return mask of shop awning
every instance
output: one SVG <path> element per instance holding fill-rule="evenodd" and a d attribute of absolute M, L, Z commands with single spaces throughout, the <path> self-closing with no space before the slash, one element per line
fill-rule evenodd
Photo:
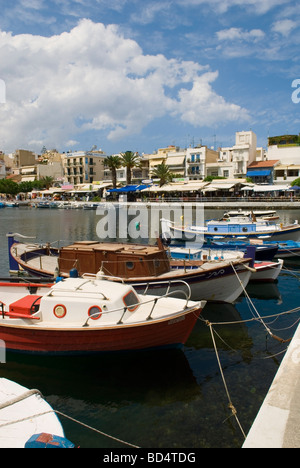
<path fill-rule="evenodd" d="M 271 175 L 271 171 L 270 169 L 268 170 L 249 170 L 246 175 L 248 177 L 259 177 L 257 176 L 265 177 Z"/>
<path fill-rule="evenodd" d="M 108 189 L 107 192 L 110 193 L 121 193 L 138 192 L 147 188 L 149 186 L 147 185 L 129 185 L 127 186 L 114 189 Z"/>
<path fill-rule="evenodd" d="M 253 191 L 256 192 L 260 192 L 283 191 L 288 190 L 288 186 L 278 185 L 258 185 L 254 187 L 253 186 Z"/>

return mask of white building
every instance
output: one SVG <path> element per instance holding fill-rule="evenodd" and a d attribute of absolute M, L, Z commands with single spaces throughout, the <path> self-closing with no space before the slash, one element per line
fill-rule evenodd
<path fill-rule="evenodd" d="M 281 162 L 276 166 L 274 176 L 274 183 L 280 184 L 281 183 L 285 183 L 289 184 L 299 177 L 300 177 L 300 152 L 299 139 L 298 135 L 282 135 L 284 136 L 270 137 L 269 139 L 269 143 L 267 151 L 267 159 L 270 160 L 275 159 Z"/>

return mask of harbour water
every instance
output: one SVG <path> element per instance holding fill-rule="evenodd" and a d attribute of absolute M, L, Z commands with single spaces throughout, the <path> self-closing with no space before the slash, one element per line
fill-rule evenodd
<path fill-rule="evenodd" d="M 158 351 L 72 358 L 27 356 L 19 354 L 7 353 L 5 363 L 0 363 L 0 375 L 27 387 L 39 389 L 53 408 L 68 417 L 60 416 L 67 437 L 82 448 L 123 448 L 127 446 L 105 434 L 142 448 L 240 448 L 244 441 L 243 434 L 228 406 L 228 401 L 209 328 L 203 320 L 199 320 L 184 348 L 180 350 Z M 209 320 L 213 325 L 218 353 L 228 391 L 242 429 L 247 434 L 277 371 L 288 344 L 270 337 L 262 323 L 252 320 L 256 309 L 274 334 L 285 340 L 291 337 L 297 326 L 300 317 L 299 313 L 282 314 L 299 306 L 300 261 L 296 259 L 292 261 L 285 261 L 284 269 L 276 284 L 250 284 L 246 293 L 234 305 L 208 304 L 203 312 L 202 319 Z M 97 240 L 97 224 L 99 220 L 96 211 L 36 209 L 22 207 L 1 209 L 0 238 L 0 275 L 8 276 L 7 232 L 18 232 L 30 237 L 35 237 L 34 242 L 69 242 L 86 239 Z M 298 214 L 293 210 L 278 211 L 282 222 L 294 221 Z M 205 219 L 220 217 L 224 211 L 205 210 Z"/>

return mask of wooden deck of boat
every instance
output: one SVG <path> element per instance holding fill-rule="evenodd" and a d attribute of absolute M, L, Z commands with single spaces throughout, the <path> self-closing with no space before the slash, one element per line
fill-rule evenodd
<path fill-rule="evenodd" d="M 38 257 L 37 257 L 30 260 L 26 262 L 27 266 L 36 269 L 42 269 L 42 270 L 50 272 L 54 274 L 55 270 L 58 266 L 58 257 L 52 256 L 43 255 Z"/>

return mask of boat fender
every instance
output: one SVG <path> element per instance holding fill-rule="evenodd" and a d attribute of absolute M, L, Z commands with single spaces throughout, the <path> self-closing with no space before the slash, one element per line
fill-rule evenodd
<path fill-rule="evenodd" d="M 55 282 L 57 283 L 61 281 L 63 281 L 64 278 L 59 276 L 57 277 L 56 278 Z"/>
<path fill-rule="evenodd" d="M 74 269 L 71 269 L 69 273 L 70 278 L 78 278 L 79 274 L 78 275 L 78 271 L 75 267 Z"/>
<path fill-rule="evenodd" d="M 75 448 L 75 445 L 66 438 L 46 433 L 42 433 L 38 434 L 34 434 L 25 444 L 25 448 Z"/>

